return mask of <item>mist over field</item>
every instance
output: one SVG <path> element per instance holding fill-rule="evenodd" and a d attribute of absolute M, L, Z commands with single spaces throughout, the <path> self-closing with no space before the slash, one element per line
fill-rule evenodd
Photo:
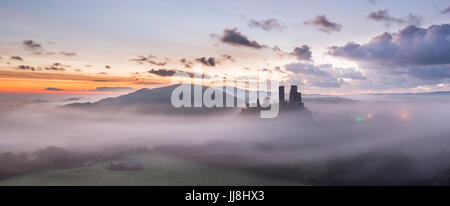
<path fill-rule="evenodd" d="M 303 118 L 298 112 L 282 113 L 275 119 L 265 119 L 241 114 L 239 109 L 215 114 L 201 115 L 183 115 L 141 114 L 125 111 L 110 112 L 63 108 L 65 98 L 55 100 L 48 97 L 42 101 L 21 101 L 5 96 L 1 96 L 0 123 L 0 152 L 30 152 L 50 146 L 60 147 L 79 154 L 123 148 L 146 147 L 152 151 L 188 160 L 226 168 L 243 170 L 269 177 L 275 177 L 308 184 L 357 185 L 410 185 L 449 184 L 446 174 L 450 174 L 450 163 L 448 159 L 450 152 L 450 109 L 450 99 L 448 94 L 439 95 L 362 95 L 333 97 L 329 96 L 304 96 L 305 106 L 314 113 L 312 119 Z"/>

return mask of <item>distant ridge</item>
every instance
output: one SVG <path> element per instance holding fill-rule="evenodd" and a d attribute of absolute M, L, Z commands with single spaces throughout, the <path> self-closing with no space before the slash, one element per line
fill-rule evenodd
<path fill-rule="evenodd" d="M 229 110 L 234 108 L 209 108 L 204 105 L 202 107 L 178 108 L 172 107 L 171 98 L 172 91 L 181 84 L 177 84 L 151 89 L 145 88 L 123 95 L 116 97 L 110 97 L 102 99 L 96 102 L 74 103 L 65 105 L 62 107 L 69 108 L 87 109 L 106 110 L 132 110 L 141 112 L 164 113 L 192 112 L 196 113 Z M 193 92 L 194 85 L 191 85 L 191 103 L 193 106 L 193 102 L 196 95 L 203 95 L 206 89 L 211 88 L 207 86 L 202 86 L 202 94 L 197 94 Z M 228 93 L 224 93 L 224 105 L 227 98 L 234 98 L 236 103 L 236 97 L 233 95 Z M 222 90 L 213 87 L 212 89 L 222 92 Z"/>
<path fill-rule="evenodd" d="M 450 91 L 437 91 L 433 92 L 423 92 L 413 93 L 409 92 L 403 93 L 380 93 L 366 94 L 369 95 L 450 95 Z"/>

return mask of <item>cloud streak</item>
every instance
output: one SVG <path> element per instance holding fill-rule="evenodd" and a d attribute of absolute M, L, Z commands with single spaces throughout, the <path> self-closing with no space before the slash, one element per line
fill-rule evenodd
<path fill-rule="evenodd" d="M 25 48 L 31 51 L 37 52 L 42 50 L 43 49 L 41 45 L 41 44 L 38 43 L 32 40 L 24 40 L 22 43 Z"/>
<path fill-rule="evenodd" d="M 277 20 L 278 19 L 271 18 L 270 19 L 264 20 L 258 20 L 260 21 L 254 20 L 250 20 L 248 26 L 254 28 L 259 28 L 265 31 L 269 31 L 276 30 L 281 31 L 285 29 L 287 27 L 282 23 Z"/>
<path fill-rule="evenodd" d="M 64 91 L 64 89 L 49 87 L 48 87 L 44 90 L 49 91 Z"/>
<path fill-rule="evenodd" d="M 224 43 L 234 46 L 241 46 L 256 49 L 260 49 L 266 47 L 265 45 L 262 45 L 256 41 L 252 40 L 250 40 L 244 35 L 240 33 L 236 28 L 232 29 L 225 29 L 222 36 L 219 36 L 219 39 Z"/>
<path fill-rule="evenodd" d="M 420 26 L 423 19 L 422 17 L 418 15 L 410 14 L 409 15 L 407 19 L 392 17 L 387 9 L 383 10 L 379 10 L 375 12 L 371 12 L 368 16 L 368 18 L 374 20 L 374 21 L 385 22 L 389 25 L 391 23 L 403 24 L 408 23 L 412 25 L 419 26 Z"/>
<path fill-rule="evenodd" d="M 341 31 L 343 25 L 329 21 L 325 15 L 319 15 L 314 18 L 315 19 L 308 20 L 304 22 L 305 25 L 309 25 L 317 27 L 320 31 L 322 31 L 326 33 L 330 33 L 334 31 L 338 32 Z"/>

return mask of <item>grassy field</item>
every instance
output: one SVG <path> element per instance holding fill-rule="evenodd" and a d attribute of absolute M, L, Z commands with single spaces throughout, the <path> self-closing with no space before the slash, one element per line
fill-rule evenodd
<path fill-rule="evenodd" d="M 257 185 L 300 185 L 296 183 L 282 180 L 263 177 L 245 172 L 232 170 L 222 169 L 211 166 L 170 157 L 165 155 L 150 153 L 152 154 L 139 154 L 126 157 L 115 160 L 114 162 L 130 160 L 138 160 L 142 162 L 144 169 L 136 171 L 110 171 L 105 168 L 112 161 L 100 163 L 94 165 L 64 170 L 55 170 L 35 173 L 18 176 L 0 181 L 0 186 L 13 185 L 34 185 L 38 186 L 75 185 L 96 185 L 100 186 L 105 185 L 156 185 L 160 186 L 169 185 Z"/>

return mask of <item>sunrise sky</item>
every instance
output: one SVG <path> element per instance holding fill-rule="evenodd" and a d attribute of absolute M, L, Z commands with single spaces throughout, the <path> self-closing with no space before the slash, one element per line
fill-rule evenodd
<path fill-rule="evenodd" d="M 44 0 L 40 1 L 0 0 L 0 92 L 94 93 L 122 91 L 147 87 L 157 87 L 169 84 L 171 75 L 178 71 L 193 73 L 193 67 L 202 65 L 204 73 L 210 83 L 219 82 L 225 77 L 248 77 L 263 72 L 279 73 L 283 84 L 297 84 L 303 93 L 337 94 L 358 93 L 411 92 L 450 91 L 450 4 L 447 0 L 406 0 L 402 1 L 368 0 L 264 1 L 170 1 L 134 0 L 130 1 L 108 0 L 83 1 L 79 0 Z"/>

